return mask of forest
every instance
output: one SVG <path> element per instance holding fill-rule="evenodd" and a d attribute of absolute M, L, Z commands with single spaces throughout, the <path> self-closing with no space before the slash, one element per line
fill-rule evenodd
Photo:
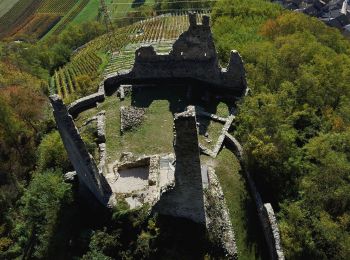
<path fill-rule="evenodd" d="M 230 49 L 238 49 L 245 63 L 250 91 L 249 95 L 240 101 L 235 131 L 237 138 L 244 146 L 244 163 L 256 182 L 264 200 L 272 202 L 277 213 L 284 251 L 287 259 L 350 259 L 350 42 L 335 29 L 330 28 L 315 18 L 285 10 L 278 5 L 265 0 L 219 0 L 213 6 L 212 17 L 213 23 L 212 28 L 220 61 L 223 66 L 228 62 Z M 68 62 L 78 47 L 105 33 L 103 24 L 94 21 L 72 26 L 58 35 L 51 35 L 45 41 L 17 43 L 8 39 L 0 43 L 0 259 L 49 259 L 53 258 L 70 259 L 74 257 L 85 259 L 148 259 L 163 252 L 156 252 L 164 237 L 159 228 L 163 220 L 145 217 L 146 208 L 136 212 L 128 212 L 123 204 L 113 210 L 112 215 L 101 216 L 98 225 L 95 219 L 90 219 L 84 205 L 77 203 L 73 185 L 64 181 L 62 174 L 72 169 L 55 125 L 47 98 L 49 94 L 49 80 L 55 70 Z M 165 8 L 169 1 L 156 0 L 158 8 Z M 87 74 L 81 80 L 91 82 Z M 167 8 L 180 9 L 175 5 Z"/>

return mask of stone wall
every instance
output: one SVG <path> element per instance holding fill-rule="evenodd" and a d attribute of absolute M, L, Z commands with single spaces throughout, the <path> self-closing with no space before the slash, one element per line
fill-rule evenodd
<path fill-rule="evenodd" d="M 255 184 L 255 183 L 248 170 L 246 170 L 243 161 L 243 149 L 239 142 L 231 135 L 227 134 L 225 141 L 227 142 L 227 146 L 231 148 L 232 152 L 236 155 L 240 162 L 242 167 L 244 170 L 246 179 L 248 183 L 249 188 L 255 202 L 256 207 L 258 215 L 264 234 L 266 242 L 267 243 L 271 259 L 276 260 L 284 260 L 284 255 L 281 243 L 279 230 L 274 212 L 270 203 L 264 204 Z"/>
<path fill-rule="evenodd" d="M 223 250 L 223 254 L 225 257 L 225 259 L 238 259 L 237 248 L 235 238 L 231 221 L 224 194 L 214 170 L 212 167 L 208 167 L 208 176 L 210 185 L 208 187 L 205 191 L 206 224 L 209 236 L 212 241 L 216 241 L 220 250 Z"/>
<path fill-rule="evenodd" d="M 105 96 L 104 91 L 102 92 L 98 92 L 85 97 L 79 99 L 71 103 L 68 107 L 69 113 L 74 116 L 80 113 L 85 110 L 93 107 L 96 106 L 96 103 L 100 103 L 104 101 L 105 100 Z"/>
<path fill-rule="evenodd" d="M 195 14 L 189 14 L 190 25 L 188 30 L 182 34 L 174 44 L 171 52 L 167 55 L 158 55 L 152 46 L 144 46 L 135 51 L 135 61 L 132 70 L 120 71 L 113 75 L 109 75 L 105 81 L 105 90 L 110 93 L 112 89 L 116 90 L 120 83 L 138 83 L 145 82 L 149 83 L 162 81 L 189 80 L 200 82 L 202 86 L 208 86 L 212 88 L 222 89 L 238 96 L 243 96 L 247 87 L 245 76 L 245 72 L 242 60 L 237 51 L 232 51 L 231 58 L 227 69 L 223 69 L 219 66 L 218 59 L 209 23 L 209 17 L 204 16 L 201 24 L 197 24 Z"/>
<path fill-rule="evenodd" d="M 198 223 L 205 224 L 205 216 L 201 168 L 198 141 L 195 112 L 194 107 L 190 107 L 187 111 L 179 114 L 175 114 L 174 124 L 175 128 L 175 141 L 174 145 L 176 158 L 175 175 L 175 184 L 174 188 L 164 193 L 154 210 L 162 214 L 186 218 Z"/>
<path fill-rule="evenodd" d="M 79 182 L 85 185 L 95 197 L 99 201 L 104 205 L 108 205 L 112 192 L 110 187 L 102 173 L 98 169 L 94 160 L 87 150 L 78 130 L 75 126 L 72 116 L 69 114 L 67 108 L 57 94 L 49 97 L 54 110 L 53 112 L 57 126 L 70 160 L 79 178 Z"/>

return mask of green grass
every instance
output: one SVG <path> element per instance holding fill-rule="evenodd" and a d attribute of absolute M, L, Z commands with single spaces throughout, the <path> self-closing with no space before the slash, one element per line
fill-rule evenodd
<path fill-rule="evenodd" d="M 216 115 L 221 117 L 225 118 L 229 116 L 229 112 L 228 108 L 226 104 L 222 102 L 220 102 L 216 108 Z"/>
<path fill-rule="evenodd" d="M 168 153 L 173 152 L 172 141 L 173 143 L 173 118 L 172 114 L 169 110 L 169 103 L 165 100 L 155 100 L 147 109 L 144 121 L 139 127 L 134 130 L 125 133 L 121 136 L 120 129 L 120 106 L 129 106 L 131 103 L 131 98 L 129 97 L 120 103 L 119 99 L 114 95 L 107 98 L 105 102 L 99 106 L 99 110 L 106 110 L 106 142 L 107 154 L 109 158 L 109 163 L 119 159 L 122 152 L 132 152 L 138 155 L 147 154 Z"/>
<path fill-rule="evenodd" d="M 215 147 L 222 130 L 224 126 L 225 125 L 218 122 L 213 121 L 208 118 L 207 118 L 200 117 L 196 119 L 200 121 L 198 122 L 208 122 L 209 124 L 206 131 L 209 135 L 208 139 L 204 136 L 204 132 L 202 136 L 200 133 L 198 137 L 200 143 L 206 147 L 210 149 L 214 149 L 214 147 Z M 211 141 L 209 144 L 207 141 L 209 138 Z"/>
<path fill-rule="evenodd" d="M 74 19 L 70 24 L 77 24 L 81 23 L 85 21 L 89 21 L 96 20 L 98 14 L 99 4 L 100 1 L 98 0 L 90 0 L 89 2 L 84 8 Z"/>
<path fill-rule="evenodd" d="M 112 18 L 118 18 L 125 17 L 127 13 L 127 12 L 135 10 L 136 9 L 132 7 L 132 2 L 133 4 L 134 0 L 125 0 L 121 1 L 115 0 L 107 0 L 106 2 Z M 156 2 L 153 0 L 145 0 L 144 4 L 142 5 L 147 6 L 151 6 Z M 128 3 L 130 4 L 115 4 L 119 2 Z"/>
<path fill-rule="evenodd" d="M 231 220 L 235 234 L 236 241 L 238 249 L 239 259 L 253 260 L 256 259 L 267 259 L 266 252 L 263 248 L 266 248 L 264 241 L 263 235 L 255 208 L 254 202 L 249 193 L 245 180 L 240 171 L 241 169 L 238 161 L 234 155 L 227 149 L 223 149 L 216 159 L 215 164 L 216 165 L 215 169 L 221 185 L 223 189 L 227 205 L 228 206 Z"/>
<path fill-rule="evenodd" d="M 0 17 L 1 17 L 11 9 L 19 0 L 0 0 Z"/>
<path fill-rule="evenodd" d="M 98 109 L 96 108 L 91 108 L 91 109 L 81 112 L 75 119 L 75 123 L 78 128 L 80 128 L 85 121 L 93 117 L 98 113 Z"/>

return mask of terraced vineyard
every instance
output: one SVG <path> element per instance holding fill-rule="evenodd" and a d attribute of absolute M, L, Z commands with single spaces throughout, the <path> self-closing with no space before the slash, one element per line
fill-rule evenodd
<path fill-rule="evenodd" d="M 124 69 L 130 69 L 133 64 L 135 50 L 142 45 L 153 45 L 158 52 L 163 53 L 168 53 L 171 49 L 172 43 L 183 32 L 188 29 L 188 17 L 186 13 L 177 13 L 175 14 L 168 14 L 159 16 L 138 22 L 134 24 L 117 30 L 111 35 L 104 35 L 91 41 L 74 56 L 72 58 L 72 62 L 56 71 L 54 78 L 51 85 L 51 91 L 57 93 L 63 97 L 66 102 L 71 101 L 73 95 L 79 98 L 79 95 L 75 95 L 76 87 L 70 87 L 70 81 L 72 81 L 72 76 L 68 77 L 69 71 L 74 70 L 80 70 L 74 67 L 79 66 L 90 59 L 98 50 L 105 53 L 109 52 L 110 60 L 103 73 L 99 71 L 102 60 L 96 65 L 91 67 L 94 71 L 89 71 L 90 75 L 96 75 L 94 81 L 102 80 L 102 78 L 111 73 Z M 197 16 L 198 21 L 200 21 L 204 13 L 202 13 Z M 98 82 L 96 82 L 96 87 L 95 91 L 97 91 Z M 80 75 L 79 73 L 74 76 Z M 73 86 L 77 85 L 73 83 Z"/>
<path fill-rule="evenodd" d="M 92 52 L 83 56 L 83 58 L 79 55 L 70 63 L 66 66 L 54 72 L 54 76 L 51 78 L 50 85 L 51 88 L 56 90 L 59 95 L 63 97 L 67 100 L 70 98 L 74 98 L 76 93 L 82 89 L 80 88 L 85 86 L 80 83 L 82 82 L 78 83 L 77 78 L 80 76 L 97 77 L 96 73 L 97 73 L 100 65 L 102 61 L 101 58 Z"/>
<path fill-rule="evenodd" d="M 89 0 L 20 0 L 5 14 L 0 19 L 0 39 L 10 37 L 19 38 L 26 34 L 34 38 L 39 39 L 58 23 L 62 17 L 65 17 L 62 25 L 60 24 L 58 31 L 60 31 L 65 27 L 66 23 L 72 20 L 81 10 Z M 74 11 L 70 12 L 73 8 L 74 6 Z"/>
<path fill-rule="evenodd" d="M 34 38 L 39 39 L 45 35 L 60 19 L 61 18 L 59 15 L 52 13 L 53 14 L 47 13 L 37 13 L 33 15 L 32 15 L 30 20 L 26 23 L 25 23 L 23 27 L 19 28 L 19 29 L 15 34 L 15 36 L 20 38 L 22 34 L 23 35 L 29 35 L 33 37 Z"/>
<path fill-rule="evenodd" d="M 111 55 L 110 61 L 108 65 L 104 71 L 103 76 L 106 77 L 107 75 L 117 71 L 128 69 L 131 69 L 133 65 L 135 56 L 135 50 L 140 47 L 143 43 L 139 43 L 135 44 L 130 44 L 128 45 L 119 52 L 116 52 Z M 172 48 L 172 45 L 174 41 L 170 40 L 166 41 L 156 42 L 151 42 L 146 45 L 152 45 L 156 51 L 158 53 L 162 54 L 166 54 L 170 52 Z"/>
<path fill-rule="evenodd" d="M 41 1 L 31 0 L 21 0 L 15 4 L 7 13 L 0 18 L 0 39 L 12 36 L 18 32 L 24 24 L 31 20 L 31 16 L 34 15 L 41 3 Z"/>
<path fill-rule="evenodd" d="M 87 4 L 88 4 L 89 0 L 79 0 L 70 11 L 62 20 L 57 26 L 57 27 L 53 29 L 53 33 L 56 34 L 60 33 L 82 10 Z"/>
<path fill-rule="evenodd" d="M 38 10 L 39 13 L 52 13 L 59 14 L 63 15 L 67 13 L 79 0 L 62 0 L 58 1 L 52 0 L 44 0 Z"/>

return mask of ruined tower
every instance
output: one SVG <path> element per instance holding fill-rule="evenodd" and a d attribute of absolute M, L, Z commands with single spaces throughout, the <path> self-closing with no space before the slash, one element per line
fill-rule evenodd
<path fill-rule="evenodd" d="M 205 224 L 205 215 L 201 169 L 196 122 L 195 111 L 194 107 L 189 107 L 187 111 L 175 115 L 174 121 L 175 133 L 175 140 L 174 145 L 176 158 L 175 175 L 175 187 L 163 194 L 160 201 L 156 206 L 156 211 L 162 214 L 186 218 L 198 223 Z"/>

